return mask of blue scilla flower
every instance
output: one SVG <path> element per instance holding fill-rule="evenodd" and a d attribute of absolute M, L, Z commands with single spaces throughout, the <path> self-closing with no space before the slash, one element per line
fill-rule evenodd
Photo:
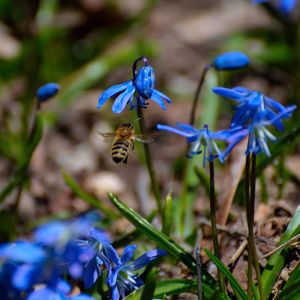
<path fill-rule="evenodd" d="M 94 297 L 91 296 L 83 293 L 75 296 L 68 296 L 68 295 L 71 291 L 71 287 L 67 282 L 63 280 L 59 280 L 54 288 L 44 287 L 35 290 L 30 293 L 27 299 L 28 300 L 42 300 L 40 299 L 47 300 L 94 300 Z"/>
<path fill-rule="evenodd" d="M 104 231 L 96 228 L 92 228 L 89 232 L 79 240 L 79 244 L 83 247 L 87 247 L 93 249 L 94 253 L 93 257 L 91 258 L 85 266 L 84 273 L 84 280 L 85 288 L 89 288 L 95 283 L 97 279 L 101 274 L 101 267 L 105 266 L 109 276 L 111 272 L 111 263 L 108 257 L 114 261 L 118 260 L 118 254 L 117 252 L 110 243 L 110 240 L 107 235 Z"/>
<path fill-rule="evenodd" d="M 275 119 L 277 113 L 281 113 L 286 111 L 286 107 L 274 100 L 268 97 L 257 91 L 252 91 L 247 89 L 243 87 L 236 87 L 232 89 L 221 87 L 216 87 L 211 90 L 218 95 L 234 100 L 238 103 L 235 113 L 231 122 L 231 128 L 242 126 L 253 118 L 257 112 L 262 110 L 265 111 L 264 115 L 267 120 L 271 120 Z M 281 120 L 277 118 L 273 125 L 282 132 L 283 129 L 283 125 Z M 283 115 L 286 119 L 291 116 L 290 114 L 285 114 Z"/>
<path fill-rule="evenodd" d="M 274 7 L 280 12 L 284 15 L 289 16 L 292 12 L 296 6 L 298 1 L 296 0 L 277 0 L 275 4 L 274 2 Z M 256 4 L 258 3 L 262 3 L 271 2 L 270 0 L 252 0 L 252 3 Z"/>
<path fill-rule="evenodd" d="M 276 5 L 279 11 L 283 14 L 288 16 L 289 15 L 290 15 L 296 6 L 297 4 L 297 0 L 278 0 Z"/>
<path fill-rule="evenodd" d="M 276 127 L 280 119 L 291 115 L 291 112 L 296 109 L 295 104 L 286 108 L 285 110 L 278 114 L 271 120 L 267 120 L 267 110 L 262 110 L 256 113 L 249 126 L 242 127 L 240 130 L 238 130 L 227 139 L 229 145 L 226 150 L 225 155 L 226 157 L 234 147 L 243 139 L 248 136 L 248 145 L 245 154 L 248 155 L 252 153 L 256 155 L 263 151 L 268 157 L 272 156 L 268 147 L 268 139 L 272 142 L 277 141 L 277 138 L 265 127 L 272 125 Z"/>
<path fill-rule="evenodd" d="M 37 90 L 37 95 L 36 93 L 37 99 L 41 102 L 42 102 L 46 101 L 56 95 L 57 92 L 59 91 L 60 87 L 58 84 L 54 83 L 49 83 L 42 86 Z"/>
<path fill-rule="evenodd" d="M 121 258 L 117 257 L 109 257 L 114 262 L 115 266 L 112 270 L 111 274 L 108 276 L 107 283 L 112 289 L 112 300 L 119 300 L 121 295 L 122 299 L 126 294 L 131 292 L 139 287 L 143 285 L 143 281 L 135 274 L 131 272 L 133 272 L 144 267 L 146 265 L 152 261 L 158 258 L 167 254 L 164 250 L 158 249 L 152 250 L 147 252 L 135 260 L 130 262 L 133 258 L 134 253 L 136 246 L 132 245 L 130 246 L 126 246 L 122 255 Z"/>
<path fill-rule="evenodd" d="M 251 62 L 245 53 L 235 51 L 233 52 L 227 52 L 218 56 L 214 59 L 213 66 L 218 70 L 232 70 L 241 68 L 249 64 Z"/>
<path fill-rule="evenodd" d="M 230 135 L 238 130 L 237 128 L 230 130 L 225 130 L 219 131 L 215 133 L 208 130 L 208 126 L 204 125 L 203 129 L 197 129 L 190 125 L 185 124 L 175 123 L 178 128 L 172 127 L 167 125 L 157 124 L 157 129 L 169 131 L 186 137 L 188 143 L 193 143 L 190 150 L 188 157 L 202 153 L 201 147 L 203 146 L 203 167 L 205 167 L 205 160 L 212 161 L 217 157 L 221 163 L 224 163 L 224 155 L 222 151 L 218 146 L 216 140 L 226 140 Z"/>
<path fill-rule="evenodd" d="M 155 77 L 154 72 L 152 67 L 147 64 L 147 60 L 145 58 L 140 58 L 136 60 L 133 66 L 133 79 L 121 84 L 113 86 L 104 91 L 101 95 L 99 99 L 97 108 L 100 108 L 104 103 L 106 101 L 118 93 L 120 93 L 116 98 L 113 104 L 112 109 L 113 113 L 121 113 L 129 102 L 132 109 L 136 109 L 137 105 L 141 105 L 144 109 L 148 104 L 147 100 L 150 99 L 157 103 L 161 108 L 166 109 L 166 104 L 165 106 L 164 100 L 171 104 L 171 100 L 167 96 L 160 92 L 154 89 L 155 81 Z M 138 72 L 136 66 L 137 62 L 142 59 L 143 59 L 145 64 Z"/>

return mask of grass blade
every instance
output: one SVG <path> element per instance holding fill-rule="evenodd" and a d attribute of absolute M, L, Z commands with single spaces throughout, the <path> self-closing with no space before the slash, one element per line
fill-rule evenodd
<path fill-rule="evenodd" d="M 206 253 L 213 262 L 217 267 L 219 271 L 223 273 L 224 275 L 230 283 L 237 297 L 239 297 L 244 300 L 249 300 L 248 296 L 247 295 L 241 286 L 236 279 L 225 266 L 219 259 L 212 254 L 209 250 L 205 249 L 204 249 Z"/>

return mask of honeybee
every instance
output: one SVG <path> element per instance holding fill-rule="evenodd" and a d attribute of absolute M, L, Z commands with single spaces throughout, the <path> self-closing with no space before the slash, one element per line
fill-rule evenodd
<path fill-rule="evenodd" d="M 111 153 L 112 158 L 115 163 L 123 163 L 127 165 L 128 158 L 131 150 L 134 150 L 134 141 L 136 140 L 145 143 L 150 143 L 154 140 L 150 137 L 147 137 L 141 134 L 135 133 L 135 127 L 130 123 L 122 123 L 117 129 L 115 133 L 98 133 L 104 137 L 109 137 L 113 138 Z"/>

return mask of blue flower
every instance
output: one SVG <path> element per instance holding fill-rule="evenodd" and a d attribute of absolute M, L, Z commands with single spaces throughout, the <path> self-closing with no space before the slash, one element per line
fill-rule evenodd
<path fill-rule="evenodd" d="M 59 280 L 56 286 L 51 288 L 47 287 L 40 288 L 33 291 L 29 294 L 27 300 L 41 300 L 39 299 L 48 300 L 93 300 L 95 299 L 91 296 L 86 294 L 81 294 L 74 296 L 69 297 L 67 296 L 71 291 L 71 287 L 67 282 L 63 280 Z"/>
<path fill-rule="evenodd" d="M 289 15 L 291 14 L 293 10 L 296 6 L 297 4 L 297 0 L 278 0 L 277 3 L 277 7 L 279 11 L 283 14 L 288 16 Z"/>
<path fill-rule="evenodd" d="M 235 51 L 236 52 L 228 52 L 220 55 L 216 57 L 213 63 L 213 66 L 218 70 L 232 70 L 244 67 L 250 63 L 249 59 L 244 53 Z"/>
<path fill-rule="evenodd" d="M 105 232 L 99 229 L 95 228 L 91 228 L 91 229 L 86 235 L 81 237 L 79 241 L 81 247 L 85 247 L 93 249 L 94 253 L 93 257 L 90 258 L 88 262 L 85 266 L 84 273 L 84 280 L 85 288 L 89 288 L 95 283 L 97 279 L 101 274 L 101 268 L 104 264 L 107 269 L 108 275 L 111 273 L 111 263 L 108 258 L 108 257 L 114 261 L 118 259 L 118 254 L 111 244 Z"/>
<path fill-rule="evenodd" d="M 289 16 L 292 12 L 296 6 L 297 4 L 297 0 L 277 0 L 276 4 L 273 4 L 277 10 L 281 12 L 284 15 Z M 270 2 L 270 0 L 252 0 L 252 3 L 256 4 L 259 3 L 263 3 Z"/>
<path fill-rule="evenodd" d="M 237 128 L 230 130 L 225 130 L 219 131 L 215 133 L 208 130 L 208 126 L 204 125 L 203 129 L 197 129 L 190 125 L 184 124 L 176 123 L 177 128 L 172 127 L 167 125 L 157 124 L 157 129 L 169 131 L 186 137 L 188 143 L 193 143 L 189 153 L 190 157 L 202 153 L 201 147 L 203 146 L 203 167 L 205 167 L 205 160 L 212 161 L 217 157 L 223 164 L 225 159 L 222 150 L 220 150 L 215 140 L 225 140 L 238 130 Z"/>
<path fill-rule="evenodd" d="M 252 91 L 242 87 L 236 87 L 232 89 L 221 87 L 216 87 L 211 90 L 218 95 L 234 100 L 238 103 L 235 113 L 231 122 L 231 128 L 234 128 L 238 126 L 243 126 L 247 122 L 253 118 L 257 112 L 262 110 L 265 111 L 264 115 L 267 120 L 272 120 L 276 117 L 276 113 L 286 112 L 286 108 L 278 102 L 268 97 L 257 91 Z M 281 120 L 277 118 L 273 123 L 274 126 L 281 131 L 283 130 L 283 124 Z M 287 118 L 291 116 L 290 114 L 284 114 L 284 117 Z"/>
<path fill-rule="evenodd" d="M 158 258 L 167 254 L 164 250 L 158 249 L 152 250 L 147 252 L 130 263 L 133 258 L 134 253 L 136 246 L 132 245 L 133 246 L 126 246 L 122 255 L 121 259 L 114 257 L 109 258 L 115 263 L 115 267 L 112 270 L 111 274 L 108 276 L 107 283 L 112 289 L 112 300 L 119 300 L 121 295 L 122 299 L 126 294 L 131 292 L 139 287 L 143 285 L 143 281 L 136 275 L 132 272 L 137 270 L 143 267 L 152 261 Z"/>
<path fill-rule="evenodd" d="M 271 155 L 270 150 L 269 150 L 267 142 L 269 140 L 274 143 L 277 139 L 265 126 L 273 125 L 277 127 L 278 122 L 281 118 L 285 118 L 291 115 L 291 112 L 296 109 L 295 104 L 286 108 L 285 110 L 278 114 L 272 119 L 268 121 L 268 114 L 266 110 L 261 110 L 257 112 L 251 121 L 249 125 L 242 128 L 228 138 L 227 141 L 229 145 L 226 150 L 225 155 L 226 157 L 234 147 L 242 140 L 246 137 L 249 137 L 247 149 L 245 153 L 247 155 L 252 153 L 256 155 L 263 151 L 269 158 Z"/>
<path fill-rule="evenodd" d="M 106 90 L 102 93 L 99 99 L 97 108 L 100 108 L 104 103 L 106 101 L 118 93 L 120 93 L 116 98 L 113 104 L 112 109 L 113 113 L 121 113 L 129 102 L 132 109 L 136 109 L 137 105 L 141 105 L 144 109 L 148 104 L 147 100 L 150 99 L 157 103 L 161 108 L 166 109 L 166 104 L 165 106 L 164 100 L 171 104 L 171 100 L 167 96 L 160 92 L 154 89 L 155 81 L 155 77 L 153 69 L 151 66 L 147 65 L 147 61 L 148 60 L 144 59 L 145 64 L 137 74 L 136 63 L 139 59 L 134 63 L 134 78 L 122 84 L 112 86 Z"/>
<path fill-rule="evenodd" d="M 46 101 L 56 95 L 57 92 L 59 91 L 60 87 L 58 84 L 54 83 L 49 83 L 45 85 L 44 85 L 37 90 L 37 95 L 36 93 L 37 99 L 41 102 L 42 102 Z"/>

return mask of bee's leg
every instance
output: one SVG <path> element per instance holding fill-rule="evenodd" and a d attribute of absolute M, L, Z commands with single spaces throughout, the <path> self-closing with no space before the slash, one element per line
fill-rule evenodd
<path fill-rule="evenodd" d="M 134 141 L 132 144 L 132 151 L 134 151 Z"/>
<path fill-rule="evenodd" d="M 128 162 L 127 164 L 129 155 L 127 155 L 123 161 L 124 165 L 125 163 L 128 168 Z"/>

